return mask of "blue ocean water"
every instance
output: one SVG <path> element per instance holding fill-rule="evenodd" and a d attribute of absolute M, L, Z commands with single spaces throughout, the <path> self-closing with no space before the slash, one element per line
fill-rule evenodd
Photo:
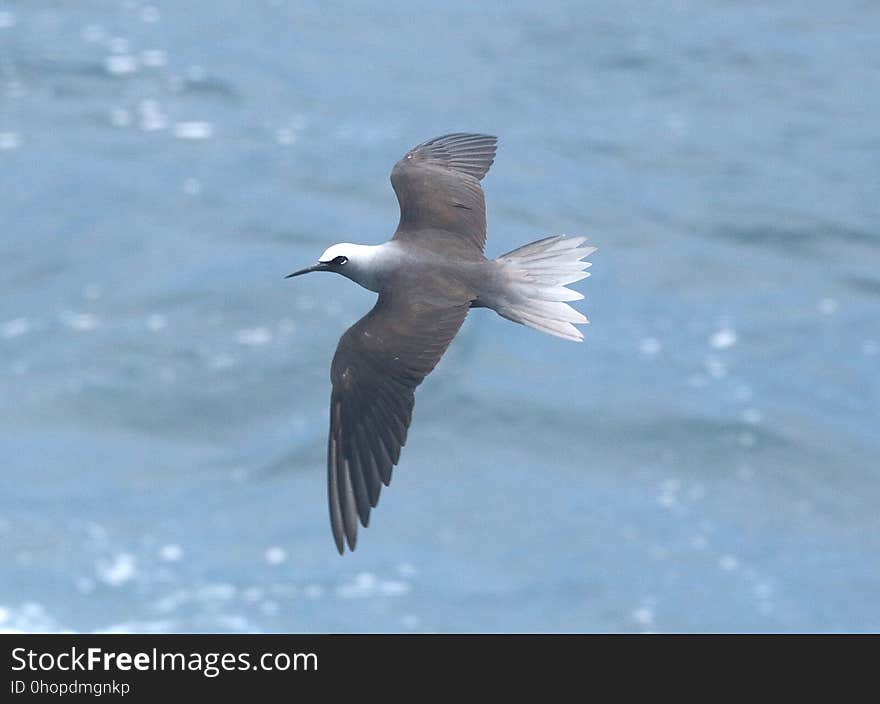
<path fill-rule="evenodd" d="M 880 8 L 873 2 L 408 2 L 362 3 L 208 0 L 186 2 L 0 0 L 0 629 L 16 631 L 880 631 L 880 81 Z M 372 306 L 373 295 L 336 276 L 282 280 L 337 241 L 377 243 L 391 235 L 399 213 L 387 178 L 393 163 L 414 143 L 454 130 L 499 134 L 499 156 L 486 180 L 490 256 L 550 234 L 586 235 L 599 249 L 579 307 L 591 318 L 584 345 L 565 343 L 476 310 L 420 393 L 403 461 L 354 554 L 338 557 L 329 534 L 324 476 L 330 360 L 340 334 Z"/>

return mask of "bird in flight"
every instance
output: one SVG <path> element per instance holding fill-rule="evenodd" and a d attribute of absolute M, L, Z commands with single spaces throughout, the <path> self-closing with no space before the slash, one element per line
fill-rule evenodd
<path fill-rule="evenodd" d="M 383 485 L 388 485 L 405 443 L 413 411 L 415 390 L 440 360 L 471 308 L 487 307 L 507 319 L 568 340 L 582 341 L 583 335 L 574 325 L 588 323 L 587 318 L 566 303 L 584 297 L 565 286 L 588 277 L 589 262 L 581 261 L 596 250 L 582 237 L 552 236 L 527 244 L 495 259 L 485 258 L 486 220 L 484 194 L 480 184 L 495 159 L 497 138 L 489 135 L 456 133 L 431 139 L 411 149 L 394 166 L 390 179 L 400 205 L 400 221 L 390 241 L 375 246 L 346 243 L 331 245 L 313 265 L 285 277 L 320 271 L 339 273 L 379 295 L 373 308 L 341 336 L 331 367 L 330 428 L 328 446 L 328 493 L 331 530 L 339 554 L 356 546 L 358 522 L 366 527 Z"/>

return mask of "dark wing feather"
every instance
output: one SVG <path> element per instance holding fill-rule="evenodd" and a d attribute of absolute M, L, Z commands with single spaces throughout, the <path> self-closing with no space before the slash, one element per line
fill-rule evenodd
<path fill-rule="evenodd" d="M 392 169 L 391 180 L 400 205 L 401 217 L 394 239 L 430 236 L 430 230 L 453 233 L 481 253 L 485 245 L 486 231 L 486 220 L 484 195 L 479 183 L 493 163 L 498 140 L 493 136 L 474 134 L 455 133 L 432 139 L 410 150 Z"/>
<path fill-rule="evenodd" d="M 367 527 L 371 509 L 377 505 L 381 487 L 390 483 L 393 466 L 398 462 L 412 416 L 415 389 L 434 368 L 462 324 L 472 299 L 464 290 L 450 291 L 448 283 L 442 287 L 423 280 L 410 286 L 396 285 L 381 292 L 374 308 L 341 337 L 331 368 L 332 390 L 330 408 L 330 429 L 328 445 L 328 492 L 331 526 L 337 549 L 343 554 L 345 541 L 353 551 L 356 544 L 358 520 Z"/>

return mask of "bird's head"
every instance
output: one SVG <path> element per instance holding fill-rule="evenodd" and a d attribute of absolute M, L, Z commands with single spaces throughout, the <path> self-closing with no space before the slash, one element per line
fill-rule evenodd
<path fill-rule="evenodd" d="M 375 268 L 373 264 L 377 247 L 347 243 L 333 244 L 319 257 L 317 263 L 292 273 L 284 278 L 289 278 L 316 271 L 324 271 L 338 273 L 354 281 L 371 290 L 376 290 L 373 286 L 375 275 Z"/>

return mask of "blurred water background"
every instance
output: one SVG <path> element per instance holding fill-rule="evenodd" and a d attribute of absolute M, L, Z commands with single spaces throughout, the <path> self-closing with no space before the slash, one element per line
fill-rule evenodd
<path fill-rule="evenodd" d="M 880 631 L 880 128 L 880 8 L 875 2 L 392 2 L 0 0 L 0 629 L 104 631 Z M 600 247 L 581 307 L 591 318 L 584 345 L 567 344 L 476 310 L 421 392 L 403 461 L 353 556 L 337 557 L 329 534 L 324 476 L 330 360 L 340 334 L 372 305 L 373 295 L 336 276 L 281 280 L 336 241 L 378 243 L 391 235 L 399 213 L 388 179 L 391 166 L 413 144 L 449 131 L 483 131 L 501 136 L 498 158 L 486 181 L 491 257 L 550 233 L 584 234 Z"/>

